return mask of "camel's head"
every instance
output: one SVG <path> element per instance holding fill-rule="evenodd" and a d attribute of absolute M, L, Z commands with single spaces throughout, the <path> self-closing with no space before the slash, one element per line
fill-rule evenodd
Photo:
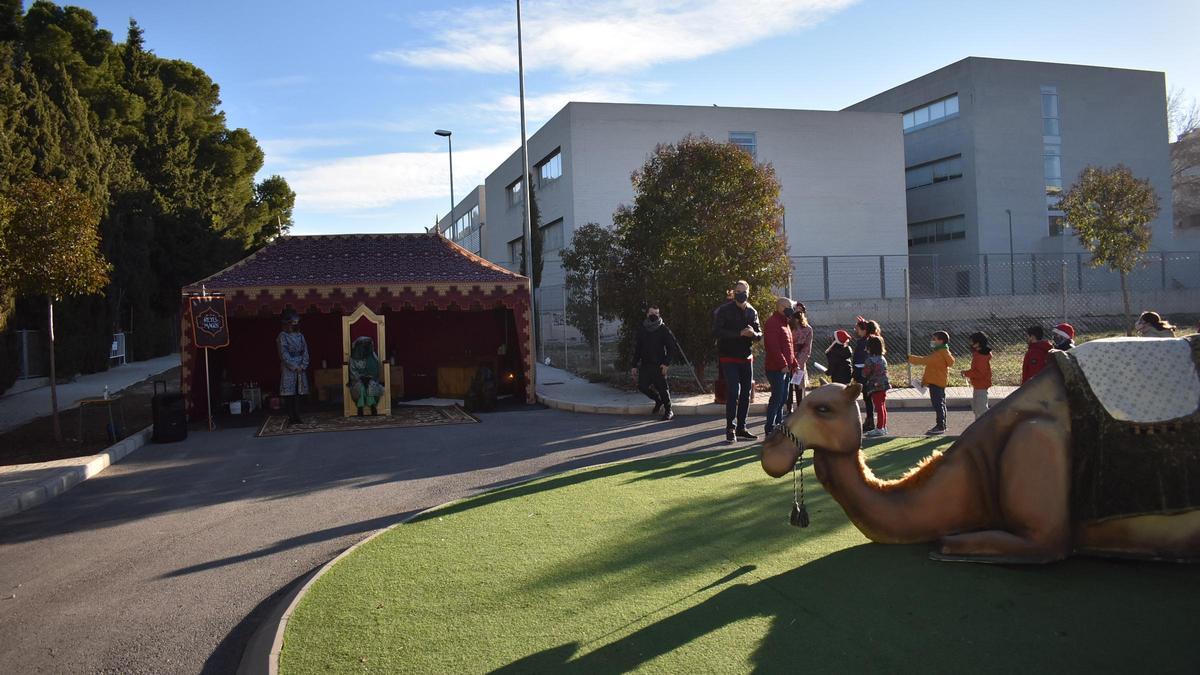
<path fill-rule="evenodd" d="M 789 472 L 801 455 L 802 449 L 784 432 L 785 428 L 808 449 L 838 453 L 854 453 L 860 449 L 862 430 L 857 401 L 861 393 L 860 385 L 855 383 L 850 385 L 828 384 L 806 395 L 801 405 L 779 428 L 772 432 L 763 443 L 760 459 L 763 470 L 772 477 L 780 477 Z"/>

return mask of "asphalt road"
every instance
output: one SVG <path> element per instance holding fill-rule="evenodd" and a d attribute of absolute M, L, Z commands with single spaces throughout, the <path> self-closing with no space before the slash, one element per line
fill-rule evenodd
<path fill-rule="evenodd" d="M 182 444 L 150 445 L 53 501 L 0 522 L 0 673 L 158 673 L 233 672 L 247 641 L 271 606 L 307 573 L 371 533 L 426 508 L 536 474 L 637 457 L 724 447 L 722 420 L 682 416 L 667 424 L 648 418 L 577 414 L 532 409 L 483 415 L 479 424 L 254 439 L 252 428 L 193 433 Z M 922 432 L 932 424 L 930 412 L 895 412 L 889 424 L 894 435 Z M 970 419 L 969 413 L 951 413 L 951 433 L 959 431 Z"/>

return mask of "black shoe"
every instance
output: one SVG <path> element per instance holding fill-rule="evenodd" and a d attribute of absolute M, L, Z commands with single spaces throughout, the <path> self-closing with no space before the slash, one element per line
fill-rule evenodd
<path fill-rule="evenodd" d="M 661 401 L 657 401 L 652 411 L 652 414 L 655 415 L 659 413 L 663 406 L 663 404 Z"/>
<path fill-rule="evenodd" d="M 662 417 L 662 421 L 668 421 L 673 419 L 675 415 L 670 407 L 666 407 L 665 411 Z"/>
<path fill-rule="evenodd" d="M 725 435 L 726 443 L 731 444 L 735 442 L 735 432 L 732 430 L 727 430 Z"/>
<path fill-rule="evenodd" d="M 745 429 L 740 429 L 735 432 L 738 439 L 751 441 L 758 440 L 758 436 L 751 433 Z"/>
<path fill-rule="evenodd" d="M 862 427 L 864 432 L 875 430 L 875 426 L 873 422 L 866 422 Z"/>
<path fill-rule="evenodd" d="M 774 429 L 773 427 L 768 427 L 764 426 L 764 436 L 770 436 Z"/>
<path fill-rule="evenodd" d="M 935 426 L 926 432 L 926 435 L 934 436 L 937 435 L 944 435 L 946 432 L 946 427 L 942 426 Z"/>

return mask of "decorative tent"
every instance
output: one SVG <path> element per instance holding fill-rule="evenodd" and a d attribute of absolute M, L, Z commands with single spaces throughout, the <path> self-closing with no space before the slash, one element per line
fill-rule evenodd
<path fill-rule="evenodd" d="M 473 254 L 437 234 L 284 236 L 234 265 L 183 288 L 181 344 L 182 388 L 191 418 L 205 411 L 204 355 L 194 346 L 188 320 L 188 296 L 203 291 L 224 295 L 228 313 L 230 346 L 210 352 L 210 374 L 215 408 L 225 400 L 242 399 L 241 388 L 255 382 L 265 397 L 277 391 L 280 374 L 276 345 L 282 311 L 289 308 L 298 311 L 311 356 L 309 377 L 315 394 L 326 400 L 340 383 L 343 389 L 343 319 L 363 305 L 386 321 L 386 344 L 377 348 L 381 359 L 389 365 L 393 400 L 440 396 L 461 397 L 476 368 L 485 365 L 493 368 L 500 391 L 534 403 L 533 364 L 529 348 L 531 312 L 529 280 Z"/>

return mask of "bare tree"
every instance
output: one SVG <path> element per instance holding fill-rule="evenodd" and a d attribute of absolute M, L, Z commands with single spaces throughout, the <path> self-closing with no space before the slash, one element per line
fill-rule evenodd
<path fill-rule="evenodd" d="M 1175 140 L 1170 144 L 1173 210 L 1176 227 L 1200 227 L 1200 107 L 1194 98 L 1189 99 L 1183 89 L 1172 88 L 1167 100 L 1167 110 L 1170 133 Z"/>

